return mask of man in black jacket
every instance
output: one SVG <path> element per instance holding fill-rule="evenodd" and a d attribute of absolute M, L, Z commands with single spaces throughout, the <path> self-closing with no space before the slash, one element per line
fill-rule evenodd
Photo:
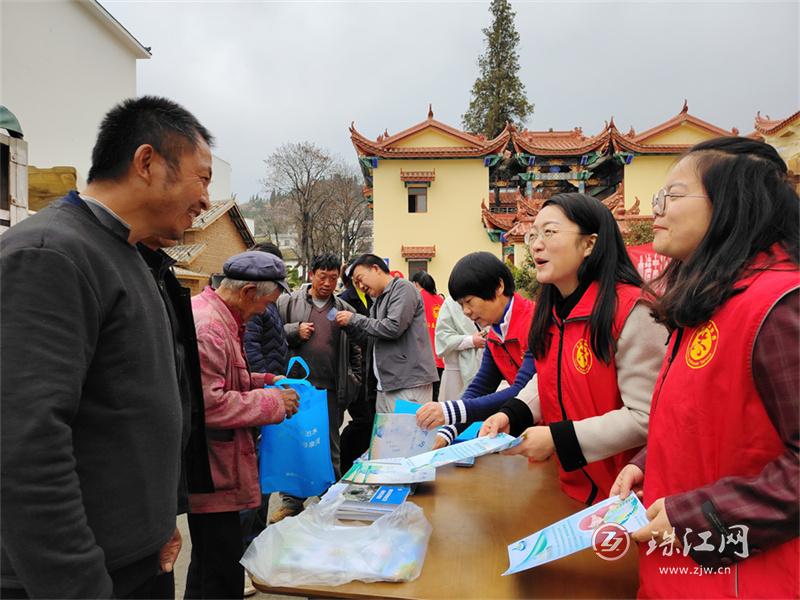
<path fill-rule="evenodd" d="M 257 315 L 248 321 L 243 339 L 248 363 L 251 372 L 270 373 L 277 375 L 287 375 L 286 370 L 288 362 L 288 345 L 283 323 L 275 304 L 271 302 L 263 314 Z M 270 242 L 263 242 L 250 249 L 269 253 L 283 260 L 283 256 L 278 246 Z"/>
<path fill-rule="evenodd" d="M 211 177 L 211 135 L 187 110 L 164 98 L 144 97 L 125 101 L 108 112 L 101 125 L 84 194 L 73 192 L 7 231 L 0 239 L 0 366 L 1 484 L 2 597 L 87 598 L 155 597 L 159 571 L 171 570 L 180 547 L 175 520 L 180 470 L 182 411 L 170 321 L 154 278 L 134 245 L 149 236 L 176 239 L 209 204 L 208 187 Z"/>

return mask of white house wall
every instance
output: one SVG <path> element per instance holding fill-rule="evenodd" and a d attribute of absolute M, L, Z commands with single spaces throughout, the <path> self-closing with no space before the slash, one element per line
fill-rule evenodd
<path fill-rule="evenodd" d="M 212 202 L 224 200 L 231 198 L 231 165 L 226 161 L 212 154 L 212 180 L 209 186 L 209 195 Z M 236 199 L 244 202 L 248 199 Z"/>
<path fill-rule="evenodd" d="M 73 0 L 26 1 L 0 0 L 0 103 L 8 107 L 19 119 L 29 150 L 29 164 L 37 167 L 72 166 L 76 168 L 79 188 L 84 186 L 91 160 L 91 152 L 102 117 L 113 105 L 126 98 L 136 96 L 136 57 L 131 48 L 92 10 Z"/>

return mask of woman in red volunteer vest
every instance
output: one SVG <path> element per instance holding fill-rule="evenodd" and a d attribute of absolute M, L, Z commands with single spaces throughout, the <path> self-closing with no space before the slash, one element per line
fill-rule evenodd
<path fill-rule="evenodd" d="M 424 305 L 428 330 L 430 336 L 432 349 L 435 349 L 435 330 L 439 312 L 444 301 L 442 297 L 437 294 L 435 281 L 431 275 L 424 271 L 418 271 L 409 279 L 412 281 L 422 297 Z M 434 353 L 434 359 L 439 375 L 440 381 L 444 368 L 444 364 L 442 359 Z M 439 382 L 434 383 L 434 398 L 438 398 L 438 392 Z"/>
<path fill-rule="evenodd" d="M 798 465 L 800 406 L 800 320 L 798 254 L 800 213 L 798 196 L 788 179 L 786 165 L 771 145 L 744 138 L 719 138 L 695 145 L 670 173 L 665 186 L 653 199 L 655 250 L 673 258 L 663 277 L 666 291 L 653 308 L 655 316 L 671 330 L 670 342 L 654 393 L 648 446 L 620 474 L 611 492 L 624 496 L 641 485 L 650 523 L 632 536 L 640 545 L 640 597 L 797 597 L 800 592 Z"/>
<path fill-rule="evenodd" d="M 531 252 L 537 269 L 537 279 L 542 285 L 530 331 L 529 348 L 535 359 L 538 376 L 538 398 L 542 423 L 525 429 L 525 441 L 508 452 L 541 462 L 556 453 L 562 490 L 576 500 L 589 504 L 606 498 L 619 470 L 646 441 L 651 398 L 659 363 L 663 360 L 667 331 L 650 317 L 650 308 L 642 297 L 642 280 L 629 259 L 618 227 L 609 209 L 596 199 L 582 193 L 557 194 L 544 203 L 529 235 Z M 532 410 L 518 400 L 512 400 L 484 424 L 482 434 L 510 431 L 513 435 L 535 422 L 536 406 Z"/>
<path fill-rule="evenodd" d="M 485 348 L 480 367 L 472 381 L 459 399 L 426 403 L 417 411 L 417 423 L 423 430 L 441 426 L 435 447 L 440 447 L 453 441 L 459 430 L 465 429 L 468 423 L 481 420 L 491 415 L 508 401 L 521 393 L 534 376 L 535 371 L 533 358 L 528 351 L 528 333 L 534 306 L 531 301 L 516 293 L 514 279 L 510 269 L 497 257 L 487 252 L 474 252 L 461 258 L 452 269 L 448 283 L 448 290 L 451 296 L 461 307 L 465 315 L 481 327 L 486 327 Z M 508 386 L 498 392 L 498 387 L 504 381 Z M 475 348 L 480 345 L 475 338 Z"/>

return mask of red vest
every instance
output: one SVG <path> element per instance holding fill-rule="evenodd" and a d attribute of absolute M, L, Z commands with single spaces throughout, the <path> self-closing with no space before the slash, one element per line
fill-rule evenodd
<path fill-rule="evenodd" d="M 673 336 L 655 388 L 649 429 L 644 486 L 644 505 L 648 506 L 657 499 L 708 485 L 728 476 L 754 476 L 785 451 L 783 444 L 768 416 L 752 377 L 752 352 L 760 328 L 768 313 L 781 297 L 800 286 L 800 277 L 796 265 L 784 260 L 765 271 L 742 279 L 736 286 L 745 290 L 724 303 L 706 323 Z M 690 574 L 697 564 L 680 552 L 666 557 L 660 547 L 647 556 L 647 544 L 640 545 L 640 597 L 797 597 L 799 590 L 798 567 L 800 547 L 796 538 L 762 554 L 755 555 L 731 566 L 729 574 L 705 574 L 701 576 L 658 572 L 663 567 L 687 567 Z M 740 535 L 740 528 L 730 529 L 736 523 L 724 523 L 733 535 Z M 766 254 L 757 258 L 756 264 L 765 264 Z M 779 259 L 785 259 L 787 254 L 778 250 Z"/>
<path fill-rule="evenodd" d="M 533 302 L 515 293 L 513 297 L 509 326 L 504 341 L 500 340 L 494 329 L 490 329 L 487 339 L 486 347 L 491 354 L 496 365 L 507 382 L 512 386 L 523 360 L 524 355 L 528 348 L 528 337 L 535 305 Z"/>
<path fill-rule="evenodd" d="M 616 365 L 613 358 L 607 365 L 593 355 L 589 331 L 589 320 L 600 286 L 594 281 L 565 320 L 561 322 L 554 314 L 554 321 L 549 330 L 550 342 L 545 355 L 536 362 L 539 395 L 544 424 L 565 420 L 575 421 L 604 414 L 623 406 L 617 383 Z M 617 474 L 638 450 L 632 449 L 587 465 L 579 470 L 568 472 L 560 467 L 559 474 L 562 490 L 573 499 L 588 504 L 607 498 Z M 641 299 L 641 291 L 637 286 L 617 285 L 617 306 L 612 328 L 613 340 L 617 340 L 624 324 L 637 301 Z"/>
<path fill-rule="evenodd" d="M 444 365 L 443 361 L 439 356 L 435 354 L 435 329 L 441 307 L 443 303 L 443 299 L 439 295 L 432 294 L 423 289 L 419 289 L 423 301 L 427 327 L 430 338 L 431 346 L 434 356 L 434 361 L 438 369 L 443 369 Z"/>

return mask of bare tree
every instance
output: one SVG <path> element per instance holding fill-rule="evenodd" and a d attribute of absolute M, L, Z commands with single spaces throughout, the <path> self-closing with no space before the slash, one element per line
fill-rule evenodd
<path fill-rule="evenodd" d="M 258 237 L 266 236 L 271 241 L 279 245 L 280 236 L 291 232 L 294 225 L 288 210 L 289 202 L 286 197 L 272 190 L 268 198 L 260 195 L 252 195 L 247 203 L 240 206 L 243 216 L 253 219 L 255 224 L 254 234 Z"/>
<path fill-rule="evenodd" d="M 266 161 L 267 167 L 267 177 L 264 184 L 284 195 L 288 201 L 288 213 L 297 225 L 299 236 L 299 251 L 300 266 L 304 275 L 313 253 L 313 230 L 315 222 L 326 207 L 330 196 L 321 193 L 321 184 L 329 175 L 334 162 L 327 151 L 310 142 L 282 144 Z"/>
<path fill-rule="evenodd" d="M 369 249 L 372 241 L 372 212 L 363 196 L 358 177 L 352 168 L 346 165 L 338 165 L 331 177 L 324 183 L 331 197 L 325 215 L 325 235 L 331 250 L 341 258 L 343 262 Z"/>

